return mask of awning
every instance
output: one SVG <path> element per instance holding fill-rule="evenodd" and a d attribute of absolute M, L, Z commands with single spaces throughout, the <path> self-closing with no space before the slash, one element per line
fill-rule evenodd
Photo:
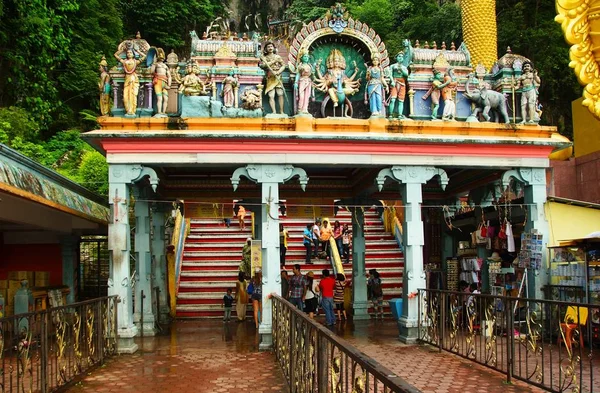
<path fill-rule="evenodd" d="M 584 238 L 591 234 L 600 230 L 600 205 L 596 204 L 579 201 L 560 198 L 549 198 L 545 206 L 545 212 L 549 225 L 550 233 L 548 246 L 558 246 L 560 242 Z"/>

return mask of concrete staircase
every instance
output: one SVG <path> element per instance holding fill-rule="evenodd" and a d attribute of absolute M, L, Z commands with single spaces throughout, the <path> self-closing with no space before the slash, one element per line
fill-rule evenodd
<path fill-rule="evenodd" d="M 246 231 L 240 231 L 237 220 L 233 220 L 229 229 L 218 219 L 192 219 L 190 232 L 185 243 L 176 314 L 178 318 L 219 318 L 223 316 L 222 299 L 228 287 L 234 290 L 243 246 L 246 239 L 251 236 L 250 224 L 251 219 L 249 213 L 246 219 L 247 227 Z M 389 312 L 386 300 L 401 296 L 404 259 L 392 234 L 386 232 L 376 210 L 365 211 L 366 270 L 375 268 L 380 273 L 384 294 L 385 311 Z M 304 263 L 305 248 L 302 243 L 302 232 L 310 220 L 296 218 L 280 217 L 281 222 L 290 233 L 285 269 L 291 271 L 293 264 L 300 263 L 304 274 L 311 270 L 315 273 L 315 278 L 320 279 L 322 269 L 331 269 L 330 262 L 323 260 L 313 260 L 314 264 L 308 265 Z M 341 222 L 351 224 L 351 213 L 341 209 L 335 218 Z M 352 263 L 344 265 L 347 277 L 352 278 Z M 247 316 L 251 315 L 251 308 L 248 307 Z"/>

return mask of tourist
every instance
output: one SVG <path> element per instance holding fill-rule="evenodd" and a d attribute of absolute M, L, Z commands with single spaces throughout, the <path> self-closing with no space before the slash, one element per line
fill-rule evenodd
<path fill-rule="evenodd" d="M 280 267 L 286 266 L 285 265 L 286 254 L 288 246 L 289 232 L 285 229 L 283 224 L 280 224 L 279 229 L 280 227 Z"/>
<path fill-rule="evenodd" d="M 312 237 L 314 245 L 314 248 L 312 257 L 314 258 L 318 258 L 319 245 L 320 233 L 320 226 L 321 222 L 317 219 L 314 224 L 312 228 Z"/>
<path fill-rule="evenodd" d="M 383 320 L 383 297 L 382 284 L 380 276 L 376 269 L 371 269 L 367 275 L 368 279 L 367 285 L 368 293 L 368 299 L 372 302 L 374 313 L 374 318 L 378 317 L 379 312 L 381 313 L 381 317 Z"/>
<path fill-rule="evenodd" d="M 229 287 L 226 293 L 223 298 L 224 316 L 223 321 L 225 322 L 229 322 L 230 320 L 232 307 L 234 299 L 232 295 L 232 291 Z"/>
<path fill-rule="evenodd" d="M 329 240 L 331 237 L 333 233 L 332 229 L 328 221 L 328 220 L 325 219 L 320 229 L 320 239 L 319 239 L 323 244 L 323 251 L 326 252 L 327 258 L 328 261 L 331 256 L 331 251 L 329 245 Z"/>
<path fill-rule="evenodd" d="M 343 315 L 343 319 L 347 320 L 347 315 L 344 306 L 344 302 L 346 282 L 344 274 L 338 273 L 336 276 L 336 280 L 334 290 L 334 301 L 337 313 L 338 319 L 341 320 Z"/>
<path fill-rule="evenodd" d="M 281 295 L 283 299 L 289 300 L 289 278 L 288 273 L 286 270 L 282 270 L 281 273 Z"/>
<path fill-rule="evenodd" d="M 336 320 L 335 318 L 333 302 L 334 293 L 334 289 L 336 281 L 330 274 L 329 269 L 325 269 L 321 272 L 323 277 L 319 284 L 319 289 L 321 293 L 321 306 L 323 307 L 326 317 L 326 325 L 331 326 L 335 325 Z"/>
<path fill-rule="evenodd" d="M 348 226 L 348 224 L 344 224 L 343 228 L 342 237 L 342 246 L 343 250 L 342 253 L 345 260 L 344 263 L 349 263 L 350 255 L 350 248 L 352 240 L 352 233 Z"/>
<path fill-rule="evenodd" d="M 343 239 L 342 240 L 343 232 L 343 228 L 338 220 L 337 219 L 334 223 L 333 234 L 336 245 L 338 251 L 338 255 L 342 256 L 343 250 L 343 243 L 342 245 Z"/>
<path fill-rule="evenodd" d="M 245 279 L 245 275 L 241 270 L 238 275 L 238 280 L 236 283 L 236 293 L 235 297 L 236 303 L 236 312 L 238 321 L 243 321 L 246 319 L 246 315 L 248 299 L 247 287 L 247 283 Z"/>
<path fill-rule="evenodd" d="M 306 250 L 305 259 L 305 263 L 310 264 L 312 264 L 311 258 L 312 242 L 312 233 L 311 229 L 312 225 L 311 224 L 307 224 L 306 228 L 304 229 L 303 236 L 303 246 L 304 244 Z"/>
<path fill-rule="evenodd" d="M 243 247 L 242 254 L 242 259 L 240 265 L 239 270 L 249 277 L 251 274 L 251 245 L 252 237 L 247 237 L 246 242 Z"/>
<path fill-rule="evenodd" d="M 257 268 L 252 282 L 253 284 L 253 290 L 251 295 L 253 310 L 255 325 L 257 329 L 259 326 L 259 317 L 262 313 L 262 275 L 261 270 Z"/>
<path fill-rule="evenodd" d="M 239 223 L 240 229 L 241 231 L 245 230 L 245 221 L 244 221 L 246 213 L 246 210 L 241 204 L 238 208 L 237 216 Z"/>
<path fill-rule="evenodd" d="M 311 271 L 309 271 L 306 276 L 307 285 L 306 290 L 305 303 L 305 307 L 304 311 L 308 314 L 311 319 L 314 319 L 314 315 L 317 309 L 318 305 L 318 298 L 317 294 L 320 290 L 315 279 L 314 281 L 314 273 Z"/>
<path fill-rule="evenodd" d="M 295 264 L 293 268 L 293 276 L 289 279 L 289 284 L 290 302 L 298 308 L 298 309 L 303 310 L 303 303 L 305 299 L 306 293 L 306 279 L 301 273 L 301 269 L 299 264 Z"/>

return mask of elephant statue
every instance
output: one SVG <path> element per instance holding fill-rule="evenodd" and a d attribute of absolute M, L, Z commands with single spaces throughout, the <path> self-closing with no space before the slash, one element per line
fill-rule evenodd
<path fill-rule="evenodd" d="M 484 84 L 481 89 L 472 89 L 470 85 L 473 74 L 468 77 L 465 88 L 464 96 L 477 106 L 475 108 L 467 120 L 468 121 L 478 121 L 478 115 L 481 114 L 485 121 L 491 121 L 490 111 L 498 117 L 503 123 L 508 124 L 509 122 L 509 118 L 507 110 L 507 98 L 503 93 L 488 89 Z"/>

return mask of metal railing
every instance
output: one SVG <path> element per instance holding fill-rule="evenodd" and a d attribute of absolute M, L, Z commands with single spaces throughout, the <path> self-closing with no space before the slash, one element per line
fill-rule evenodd
<path fill-rule="evenodd" d="M 32 313 L 17 315 L 0 319 L 0 392 L 52 392 L 72 381 L 78 376 L 84 374 L 91 368 L 102 364 L 106 358 L 116 354 L 117 348 L 116 332 L 117 320 L 116 296 L 100 298 Z"/>
<path fill-rule="evenodd" d="M 273 322 L 273 349 L 288 385 L 291 393 L 326 392 L 344 393 L 357 392 L 406 392 L 416 393 L 420 391 L 411 386 L 395 374 L 355 348 L 332 332 L 310 318 L 287 301 L 276 295 L 272 295 Z"/>
<path fill-rule="evenodd" d="M 594 341 L 593 327 L 591 321 L 593 313 L 600 312 L 599 307 L 588 304 L 476 294 L 436 290 L 421 290 L 419 292 L 419 340 L 478 363 L 506 374 L 507 383 L 517 379 L 552 392 L 600 392 L 600 373 L 592 371 L 600 366 L 600 358 L 592 348 L 599 343 Z"/>

